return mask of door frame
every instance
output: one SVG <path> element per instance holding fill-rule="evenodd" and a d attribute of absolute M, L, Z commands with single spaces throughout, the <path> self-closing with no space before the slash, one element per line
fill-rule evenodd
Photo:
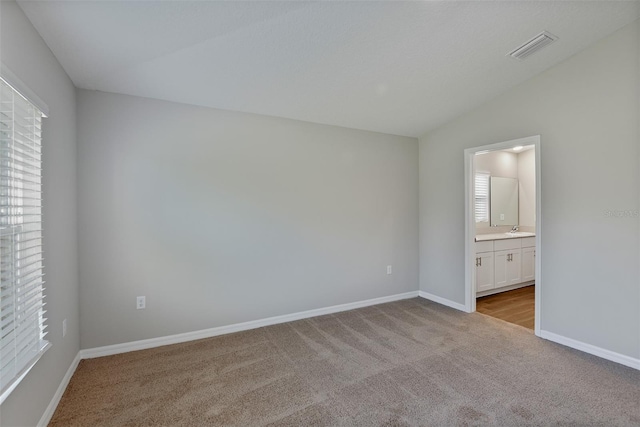
<path fill-rule="evenodd" d="M 507 149 L 520 145 L 534 145 L 535 155 L 535 164 L 536 212 L 535 223 L 536 231 L 535 240 L 536 244 L 535 269 L 535 324 L 534 329 L 535 335 L 540 336 L 541 326 L 541 305 L 543 284 L 541 270 L 542 248 L 541 244 L 542 236 L 542 228 L 541 201 L 542 197 L 541 174 L 540 135 L 527 137 L 470 148 L 464 150 L 465 174 L 465 310 L 470 313 L 476 311 L 476 286 L 474 262 L 475 258 L 475 250 L 474 246 L 476 231 L 474 197 L 474 157 L 477 153 Z"/>

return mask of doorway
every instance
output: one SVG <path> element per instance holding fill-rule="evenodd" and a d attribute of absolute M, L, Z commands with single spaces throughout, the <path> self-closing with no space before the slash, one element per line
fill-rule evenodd
<path fill-rule="evenodd" d="M 541 297 L 543 287 L 541 273 L 541 243 L 542 227 L 541 214 L 540 135 L 466 149 L 464 153 L 465 159 L 465 306 L 467 313 L 476 311 L 531 328 L 531 322 L 536 335 L 540 336 L 541 324 Z M 508 165 L 516 159 L 525 159 L 524 155 L 518 156 L 529 149 L 526 165 L 536 177 L 520 179 L 511 172 Z M 534 318 L 528 320 L 532 295 Z M 498 173 L 492 168 L 502 168 Z M 511 304 L 502 308 L 500 304 Z"/>

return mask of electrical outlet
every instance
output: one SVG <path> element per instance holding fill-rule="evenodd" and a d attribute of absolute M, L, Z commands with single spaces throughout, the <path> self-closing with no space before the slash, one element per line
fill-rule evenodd
<path fill-rule="evenodd" d="M 144 296 L 138 296 L 136 302 L 136 308 L 139 309 L 145 309 L 146 307 L 146 297 Z"/>
<path fill-rule="evenodd" d="M 62 323 L 62 336 L 65 337 L 67 332 L 67 319 L 64 319 Z"/>
<path fill-rule="evenodd" d="M 500 220 L 504 220 L 505 218 L 505 214 L 501 213 L 500 216 Z"/>
<path fill-rule="evenodd" d="M 391 275 L 392 273 L 392 265 L 388 265 L 387 268 L 387 275 Z"/>

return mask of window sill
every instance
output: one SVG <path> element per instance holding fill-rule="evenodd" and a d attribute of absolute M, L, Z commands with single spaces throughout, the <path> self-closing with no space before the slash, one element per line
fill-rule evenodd
<path fill-rule="evenodd" d="M 23 368 L 19 375 L 16 376 L 14 380 L 5 387 L 0 395 L 0 405 L 6 400 L 11 393 L 26 376 L 33 367 L 39 361 L 42 356 L 52 345 L 49 341 L 44 341 L 44 344 L 41 349 L 38 353 L 30 362 L 25 368 Z"/>

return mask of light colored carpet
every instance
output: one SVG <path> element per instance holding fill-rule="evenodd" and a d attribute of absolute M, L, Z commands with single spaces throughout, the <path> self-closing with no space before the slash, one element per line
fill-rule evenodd
<path fill-rule="evenodd" d="M 50 422 L 54 426 L 131 426 L 138 425 L 193 426 L 218 425 L 365 426 L 570 425 L 591 426 L 640 425 L 640 372 L 538 338 L 526 329 L 478 314 L 467 314 L 417 298 L 181 344 L 82 361 Z"/>

